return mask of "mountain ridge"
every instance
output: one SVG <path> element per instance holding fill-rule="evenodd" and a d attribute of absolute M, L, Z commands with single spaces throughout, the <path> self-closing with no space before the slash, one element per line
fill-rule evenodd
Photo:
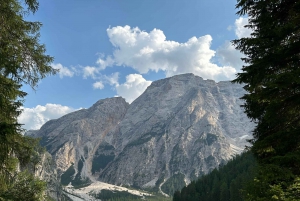
<path fill-rule="evenodd" d="M 180 182 L 186 184 L 198 177 L 209 172 L 220 164 L 224 163 L 233 156 L 241 152 L 247 143 L 245 138 L 251 138 L 251 131 L 255 126 L 246 116 L 240 106 L 243 102 L 239 99 L 245 92 L 241 85 L 226 81 L 216 82 L 212 80 L 205 80 L 192 74 L 183 74 L 152 82 L 145 92 L 129 105 L 122 97 L 116 97 L 97 101 L 90 109 L 83 109 L 66 115 L 56 120 L 52 120 L 43 125 L 41 129 L 33 132 L 34 137 L 42 137 L 42 143 L 52 155 L 57 166 L 58 171 L 62 176 L 72 165 L 74 169 L 74 175 L 67 180 L 71 182 L 76 179 L 94 181 L 100 181 L 118 185 L 134 186 L 140 188 L 154 188 L 159 191 L 176 178 L 181 178 Z"/>

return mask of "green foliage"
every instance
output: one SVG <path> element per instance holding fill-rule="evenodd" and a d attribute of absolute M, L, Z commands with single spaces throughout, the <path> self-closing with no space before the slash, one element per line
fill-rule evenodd
<path fill-rule="evenodd" d="M 83 179 L 82 177 L 81 179 L 81 172 L 83 165 L 82 158 L 78 163 L 78 171 L 76 175 L 75 174 L 75 169 L 73 163 L 61 176 L 61 184 L 65 186 L 69 184 L 71 182 L 72 185 L 76 188 L 80 188 L 85 187 L 91 184 L 91 181 L 87 178 Z"/>
<path fill-rule="evenodd" d="M 81 156 L 81 160 L 78 161 L 78 172 L 81 172 L 83 167 L 83 160 L 84 160 Z"/>
<path fill-rule="evenodd" d="M 0 0 L 0 96 L 0 190 L 0 199 L 12 200 L 39 200 L 42 194 L 43 188 L 42 182 L 32 176 L 28 171 L 19 173 L 16 166 L 20 165 L 21 170 L 34 168 L 37 164 L 39 159 L 35 152 L 36 140 L 22 136 L 21 125 L 16 121 L 21 112 L 21 107 L 26 93 L 21 90 L 22 84 L 29 84 L 32 88 L 36 87 L 39 81 L 47 75 L 57 72 L 50 65 L 53 58 L 45 54 L 45 49 L 44 45 L 39 44 L 39 30 L 42 24 L 38 22 L 29 22 L 24 20 L 24 16 L 37 11 L 39 3 L 35 0 L 26 0 L 22 2 L 15 0 Z M 27 11 L 22 7 L 21 3 L 27 7 Z M 34 191 L 33 187 L 37 188 Z"/>
<path fill-rule="evenodd" d="M 229 161 L 226 165 L 220 167 L 214 170 L 210 173 L 201 177 L 196 181 L 191 182 L 188 186 L 184 187 L 181 191 L 176 191 L 173 197 L 173 201 L 194 201 L 198 200 L 213 201 L 219 200 L 220 201 L 227 201 L 231 200 L 236 201 L 243 201 L 243 191 L 247 186 L 248 182 L 254 179 L 255 174 L 257 166 L 256 165 L 256 161 L 251 152 L 246 152 L 239 156 L 237 156 L 233 159 Z"/>
<path fill-rule="evenodd" d="M 176 190 L 180 190 L 182 188 L 186 185 L 184 179 L 184 175 L 180 173 L 174 175 L 170 178 L 161 186 L 161 190 L 165 193 L 169 195 L 173 195 Z"/>
<path fill-rule="evenodd" d="M 293 186 L 299 184 L 300 168 L 300 53 L 300 1 L 294 0 L 270 0 L 266 1 L 260 0 L 255 1 L 243 0 L 238 0 L 237 8 L 240 9 L 238 13 L 240 15 L 248 14 L 249 18 L 249 23 L 247 27 L 253 30 L 251 37 L 238 39 L 233 41 L 235 47 L 247 56 L 241 59 L 247 64 L 242 68 L 243 72 L 239 73 L 235 82 L 244 83 L 248 93 L 242 97 L 246 102 L 244 106 L 246 115 L 258 124 L 253 132 L 254 136 L 252 150 L 259 162 L 259 174 L 255 181 L 251 184 L 251 191 L 248 192 L 248 200 L 285 200 L 296 199 L 300 200 L 300 195 L 295 192 L 294 195 L 289 189 Z"/>
<path fill-rule="evenodd" d="M 110 162 L 115 159 L 113 158 L 116 156 L 112 155 L 106 155 L 103 154 L 96 156 L 93 158 L 92 167 L 92 172 L 93 174 L 101 169 L 104 169 L 108 164 Z"/>
<path fill-rule="evenodd" d="M 45 201 L 54 201 L 56 200 L 48 196 L 46 196 L 45 199 Z"/>
<path fill-rule="evenodd" d="M 116 192 L 108 190 L 101 190 L 101 192 L 93 196 L 96 197 L 94 198 L 100 199 L 104 201 L 110 201 L 120 199 L 122 198 L 122 200 L 136 200 L 140 199 L 140 197 L 136 195 L 131 194 L 126 191 L 118 191 Z"/>
<path fill-rule="evenodd" d="M 30 201 L 41 200 L 45 197 L 42 193 L 40 193 L 44 191 L 46 186 L 44 182 L 34 177 L 31 173 L 27 171 L 24 171 L 19 173 L 14 177 L 14 181 L 5 192 L 1 195 L 1 199 L 9 201 L 20 200 L 26 200 Z"/>
<path fill-rule="evenodd" d="M 98 148 L 93 158 L 92 165 L 92 174 L 94 174 L 97 172 L 99 172 L 105 168 L 109 163 L 115 159 L 115 152 L 114 154 L 115 149 L 113 146 L 105 142 L 103 143 L 101 143 L 101 144 Z"/>
<path fill-rule="evenodd" d="M 148 196 L 143 198 L 142 200 L 149 201 L 171 201 L 172 199 L 172 197 L 166 197 L 159 194 L 153 194 L 153 196 Z"/>
<path fill-rule="evenodd" d="M 67 185 L 71 182 L 74 176 L 75 172 L 74 165 L 71 165 L 61 176 L 61 184 L 66 186 Z"/>
<path fill-rule="evenodd" d="M 88 178 L 84 178 L 84 180 L 81 176 L 81 170 L 79 171 L 78 169 L 78 172 L 75 177 L 71 182 L 71 183 L 74 187 L 75 188 L 82 188 L 90 185 L 91 183 L 90 179 Z"/>
<path fill-rule="evenodd" d="M 41 156 L 44 152 L 44 148 L 39 145 L 39 140 L 24 136 L 23 139 L 23 146 L 18 147 L 20 153 L 24 152 L 20 156 L 16 155 L 7 158 L 6 163 L 7 167 L 3 168 L 6 172 L 0 175 L 0 200 L 18 200 L 16 199 L 25 200 L 39 200 L 44 199 L 44 191 L 46 187 L 46 183 L 35 177 L 34 177 L 33 173 L 36 169 L 36 167 L 41 161 Z"/>

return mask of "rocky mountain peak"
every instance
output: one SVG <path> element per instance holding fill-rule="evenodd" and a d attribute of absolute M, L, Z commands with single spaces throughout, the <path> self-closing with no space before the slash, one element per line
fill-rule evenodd
<path fill-rule="evenodd" d="M 54 157 L 57 167 L 65 182 L 92 181 L 98 180 L 117 185 L 127 185 L 142 188 L 155 188 L 162 192 L 171 193 L 170 184 L 175 181 L 184 184 L 188 183 L 199 176 L 210 171 L 236 154 L 241 152 L 246 144 L 246 139 L 251 137 L 251 131 L 254 126 L 246 116 L 240 106 L 244 103 L 240 98 L 245 92 L 241 85 L 228 82 L 216 82 L 212 80 L 206 80 L 192 74 L 183 74 L 152 82 L 143 94 L 129 105 L 122 97 L 99 100 L 92 107 L 74 112 L 64 116 L 59 119 L 47 122 L 35 135 L 42 137 L 42 143 Z M 72 172 L 72 176 L 67 178 L 66 173 Z"/>

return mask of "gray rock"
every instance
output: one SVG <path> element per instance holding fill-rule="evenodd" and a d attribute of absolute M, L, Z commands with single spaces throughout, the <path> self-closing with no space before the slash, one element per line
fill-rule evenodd
<path fill-rule="evenodd" d="M 127 185 L 141 188 L 146 187 L 154 187 L 159 188 L 169 179 L 176 175 L 184 175 L 184 182 L 188 183 L 199 176 L 207 173 L 243 150 L 247 139 L 251 139 L 251 131 L 255 126 L 247 117 L 240 106 L 244 103 L 240 98 L 245 92 L 241 85 L 228 82 L 216 82 L 212 80 L 205 80 L 192 74 L 183 74 L 153 82 L 142 95 L 129 105 L 124 99 L 119 97 L 101 100 L 94 104 L 91 108 L 73 112 L 58 119 L 49 121 L 38 131 L 34 131 L 34 136 L 42 137 L 42 143 L 53 156 L 59 173 L 63 173 L 73 164 L 75 171 L 73 178 L 79 175 L 81 179 L 87 178 L 92 181 L 98 180 L 117 185 Z"/>
<path fill-rule="evenodd" d="M 77 172 L 78 169 L 78 164 L 81 159 L 83 162 L 83 166 L 80 174 L 82 179 L 88 178 L 88 179 L 93 180 L 91 172 L 92 165 L 91 167 L 92 160 L 96 151 L 109 131 L 116 127 L 123 118 L 129 105 L 123 98 L 111 98 L 98 101 L 98 102 L 88 109 L 83 109 L 66 115 L 58 119 L 49 121 L 41 127 L 41 129 L 35 133 L 35 137 L 41 137 L 41 143 L 53 157 L 56 163 L 57 169 L 60 174 L 64 172 L 73 164 Z"/>
<path fill-rule="evenodd" d="M 100 180 L 120 185 L 131 185 L 141 187 L 159 185 L 175 174 L 184 174 L 186 184 L 203 174 L 207 173 L 236 154 L 240 153 L 246 144 L 246 138 L 251 138 L 251 131 L 254 125 L 248 119 L 240 106 L 243 102 L 239 99 L 245 92 L 241 85 L 224 82 L 217 83 L 211 80 L 205 80 L 192 74 L 184 74 L 153 82 L 142 95 L 133 102 L 128 109 L 124 118 L 119 125 L 119 129 L 113 135 L 115 140 L 113 144 L 117 149 L 115 158 L 100 175 Z"/>

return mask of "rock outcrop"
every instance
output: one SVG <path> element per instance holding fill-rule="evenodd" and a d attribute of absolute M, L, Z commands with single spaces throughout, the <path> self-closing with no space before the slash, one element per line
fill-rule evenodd
<path fill-rule="evenodd" d="M 101 100 L 96 103 L 90 108 L 77 111 L 64 116 L 56 120 L 49 121 L 38 131 L 32 132 L 33 136 L 42 137 L 42 143 L 52 155 L 56 164 L 58 172 L 62 174 L 62 178 L 70 178 L 64 182 L 89 181 L 98 180 L 113 184 L 133 186 L 141 188 L 150 188 L 165 189 L 168 183 L 178 179 L 185 184 L 200 176 L 207 173 L 243 150 L 247 139 L 251 138 L 251 130 L 255 127 L 247 117 L 240 106 L 244 103 L 239 99 L 245 92 L 241 85 L 228 82 L 216 82 L 212 80 L 205 80 L 192 74 L 183 74 L 153 82 L 142 95 L 129 105 L 123 98 L 119 97 Z"/>

